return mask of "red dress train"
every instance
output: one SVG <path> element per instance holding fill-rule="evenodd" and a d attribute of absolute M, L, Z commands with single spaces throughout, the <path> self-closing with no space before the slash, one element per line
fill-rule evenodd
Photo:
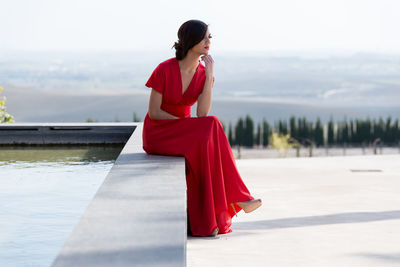
<path fill-rule="evenodd" d="M 223 129 L 222 125 L 217 116 L 191 117 L 190 108 L 197 100 L 204 87 L 205 81 L 205 68 L 200 61 L 197 69 L 186 91 L 182 95 L 182 86 L 181 75 L 178 60 L 174 57 L 159 64 L 145 85 L 161 93 L 162 97 L 161 109 L 179 117 L 179 119 L 152 120 L 147 112 L 143 127 L 143 149 L 149 154 L 184 156 L 185 161 L 187 192 L 187 210 L 190 229 L 193 236 L 209 236 L 215 228 L 219 227 L 219 234 L 233 232 L 230 228 L 235 212 L 229 204 L 254 199 L 245 185 L 237 169 L 232 151 Z M 234 204 L 237 213 L 242 209 Z"/>

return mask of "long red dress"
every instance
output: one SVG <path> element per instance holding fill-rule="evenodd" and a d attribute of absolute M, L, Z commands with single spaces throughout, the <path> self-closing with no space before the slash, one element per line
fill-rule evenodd
<path fill-rule="evenodd" d="M 143 126 L 143 149 L 149 154 L 155 154 L 181 156 L 185 157 L 186 180 L 187 190 L 187 210 L 190 229 L 193 236 L 209 236 L 215 228 L 219 227 L 219 234 L 232 232 L 231 228 L 232 218 L 235 214 L 230 204 L 254 199 L 245 185 L 237 169 L 232 151 L 223 129 L 222 125 L 217 116 L 191 117 L 191 106 L 195 104 L 204 87 L 205 81 L 205 67 L 200 61 L 195 73 L 186 91 L 182 95 L 182 85 L 181 74 L 178 60 L 174 57 L 162 62 L 156 67 L 145 85 L 161 93 L 162 97 L 161 109 L 180 118 L 178 119 L 154 120 L 146 114 Z M 234 204 L 237 213 L 242 209 Z"/>

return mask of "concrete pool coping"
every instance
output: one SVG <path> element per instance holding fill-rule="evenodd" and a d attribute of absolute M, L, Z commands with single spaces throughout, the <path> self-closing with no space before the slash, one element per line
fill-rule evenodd
<path fill-rule="evenodd" d="M 0 145 L 59 145 L 82 144 L 88 144 L 92 145 L 97 144 L 117 144 L 126 143 L 134 131 L 137 126 L 137 123 L 4 123 L 0 125 Z"/>
<path fill-rule="evenodd" d="M 144 152 L 142 146 L 142 123 L 136 123 L 135 130 L 124 147 L 109 173 L 92 200 L 69 238 L 64 245 L 52 266 L 186 266 L 186 243 L 187 237 L 185 163 L 184 157 L 149 155 Z"/>

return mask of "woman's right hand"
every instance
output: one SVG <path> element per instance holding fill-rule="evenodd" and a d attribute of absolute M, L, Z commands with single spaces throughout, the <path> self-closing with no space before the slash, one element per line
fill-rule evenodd
<path fill-rule="evenodd" d="M 205 71 L 206 77 L 210 77 L 211 78 L 213 77 L 214 61 L 210 54 L 209 54 L 201 57 L 201 61 L 202 59 L 205 63 Z"/>

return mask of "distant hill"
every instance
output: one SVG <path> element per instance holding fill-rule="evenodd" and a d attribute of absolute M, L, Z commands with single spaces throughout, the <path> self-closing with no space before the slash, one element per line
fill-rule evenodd
<path fill-rule="evenodd" d="M 388 116 L 400 117 L 400 61 L 398 56 L 366 54 L 357 54 L 349 56 L 322 57 L 249 54 L 245 56 L 218 54 L 212 55 L 214 59 L 215 80 L 211 113 L 218 116 L 224 121 L 235 121 L 240 116 L 250 114 L 256 121 L 264 117 L 270 121 L 287 118 L 291 115 L 304 116 L 310 119 L 320 116 L 323 121 L 327 121 L 331 113 L 334 118 L 342 119 L 346 114 L 348 118 Z M 18 52 L 12 53 L 0 53 L 0 84 L 5 88 L 3 93 L 7 98 L 7 110 L 18 122 L 69 121 L 84 121 L 88 118 L 103 121 L 112 121 L 116 119 L 131 122 L 134 110 L 142 119 L 147 110 L 150 89 L 143 85 L 159 62 L 174 56 L 173 54 L 127 53 L 38 53 Z M 191 112 L 194 116 L 195 106 Z"/>
<path fill-rule="evenodd" d="M 64 93 L 60 92 L 49 92 L 31 88 L 19 88 L 7 87 L 7 111 L 14 116 L 16 122 L 84 122 L 89 118 L 100 121 L 113 121 L 117 119 L 121 121 L 132 121 L 134 111 L 142 121 L 148 109 L 149 91 L 141 93 L 119 93 L 107 95 L 103 94 L 81 94 L 69 91 Z M 288 118 L 292 115 L 298 116 L 304 116 L 313 121 L 318 115 L 323 122 L 327 122 L 332 113 L 334 120 L 342 120 L 346 114 L 348 118 L 364 118 L 368 115 L 372 118 L 380 116 L 385 117 L 390 116 L 400 118 L 400 107 L 337 107 L 304 105 L 287 103 L 265 102 L 253 100 L 234 99 L 215 97 L 209 115 L 217 115 L 223 123 L 236 122 L 238 118 L 248 114 L 257 122 L 264 118 L 272 123 L 276 120 Z M 192 108 L 192 116 L 195 116 L 196 104 Z"/>

